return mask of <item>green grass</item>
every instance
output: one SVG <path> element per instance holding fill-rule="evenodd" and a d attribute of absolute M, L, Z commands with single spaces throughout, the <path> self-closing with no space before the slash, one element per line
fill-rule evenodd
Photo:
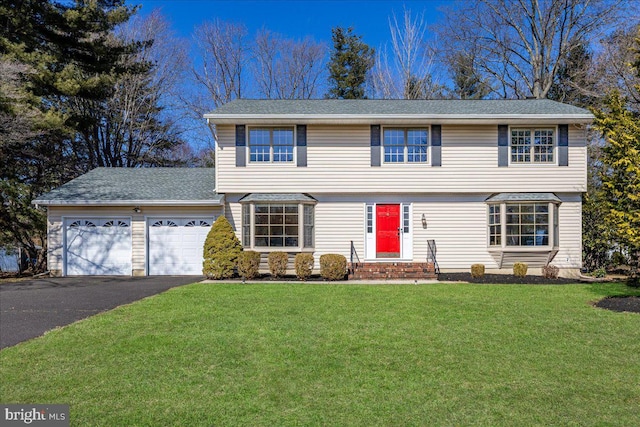
<path fill-rule="evenodd" d="M 44 337 L 0 351 L 0 403 L 70 403 L 72 425 L 214 425 L 218 426 L 353 425 L 519 425 L 640 425 L 640 315 L 595 309 L 589 303 L 605 296 L 633 292 L 621 284 L 546 286 L 437 284 L 431 285 L 305 285 L 265 284 L 257 285 L 195 284 L 176 289 L 48 333 Z"/>

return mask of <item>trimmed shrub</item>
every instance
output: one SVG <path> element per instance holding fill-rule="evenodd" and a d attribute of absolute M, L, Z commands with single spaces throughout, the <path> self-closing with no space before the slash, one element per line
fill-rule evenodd
<path fill-rule="evenodd" d="M 253 251 L 244 251 L 239 254 L 237 265 L 238 275 L 244 279 L 253 279 L 259 276 L 259 269 L 261 257 L 260 253 Z"/>
<path fill-rule="evenodd" d="M 207 278 L 214 279 L 224 279 L 233 277 L 236 266 L 238 256 L 242 251 L 242 247 L 231 225 L 224 216 L 220 216 L 215 222 L 208 234 L 204 244 L 203 257 L 203 273 Z"/>
<path fill-rule="evenodd" d="M 473 264 L 471 267 L 471 276 L 475 278 L 479 278 L 484 276 L 485 272 L 485 268 L 484 264 Z"/>
<path fill-rule="evenodd" d="M 548 279 L 554 279 L 558 278 L 559 273 L 559 269 L 557 266 L 551 265 L 547 265 L 542 268 L 542 272 L 543 276 L 544 277 Z"/>
<path fill-rule="evenodd" d="M 527 263 L 517 262 L 513 264 L 513 272 L 514 276 L 519 277 L 525 277 L 527 273 L 528 267 Z"/>
<path fill-rule="evenodd" d="M 281 277 L 285 275 L 288 261 L 288 253 L 284 252 L 271 252 L 268 256 L 268 263 L 271 275 L 276 278 Z"/>
<path fill-rule="evenodd" d="M 297 278 L 301 280 L 307 280 L 311 276 L 314 264 L 314 256 L 310 253 L 298 253 L 295 257 L 294 262 L 295 266 L 295 270 Z"/>
<path fill-rule="evenodd" d="M 327 280 L 343 280 L 347 272 L 347 263 L 346 259 L 343 255 L 337 254 L 325 254 L 320 256 L 320 273 L 323 278 Z"/>

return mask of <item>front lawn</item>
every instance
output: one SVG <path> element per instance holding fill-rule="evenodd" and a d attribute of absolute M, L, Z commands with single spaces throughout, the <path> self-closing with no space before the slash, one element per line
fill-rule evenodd
<path fill-rule="evenodd" d="M 610 312 L 592 307 L 589 303 L 605 296 L 633 292 L 620 284 L 543 286 L 446 284 L 394 285 L 197 284 L 181 287 L 52 332 L 43 337 L 0 351 L 0 403 L 70 403 L 72 425 L 284 426 L 289 425 L 487 425 L 640 425 L 640 314 Z"/>

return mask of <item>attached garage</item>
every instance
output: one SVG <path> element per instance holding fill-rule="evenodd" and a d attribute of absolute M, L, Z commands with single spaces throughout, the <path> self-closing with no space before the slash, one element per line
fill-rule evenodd
<path fill-rule="evenodd" d="M 147 220 L 148 252 L 148 275 L 202 275 L 203 251 L 204 242 L 215 218 L 187 218 L 171 217 L 169 218 L 152 218 Z"/>
<path fill-rule="evenodd" d="M 215 192 L 215 170 L 211 168 L 97 168 L 38 198 L 32 203 L 47 207 L 48 236 L 47 261 L 50 273 L 55 276 L 64 275 L 202 275 L 202 254 L 205 239 L 215 219 L 224 213 L 225 204 L 224 195 Z"/>
<path fill-rule="evenodd" d="M 65 274 L 70 276 L 77 275 L 132 275 L 132 243 L 131 222 L 130 218 L 71 218 L 64 221 L 65 237 Z"/>

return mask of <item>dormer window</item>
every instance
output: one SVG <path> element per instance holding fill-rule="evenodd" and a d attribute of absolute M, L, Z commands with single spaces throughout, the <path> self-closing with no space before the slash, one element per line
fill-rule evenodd
<path fill-rule="evenodd" d="M 251 128 L 249 131 L 249 159 L 251 163 L 290 163 L 294 161 L 294 129 L 287 127 L 275 127 L 273 128 Z"/>

